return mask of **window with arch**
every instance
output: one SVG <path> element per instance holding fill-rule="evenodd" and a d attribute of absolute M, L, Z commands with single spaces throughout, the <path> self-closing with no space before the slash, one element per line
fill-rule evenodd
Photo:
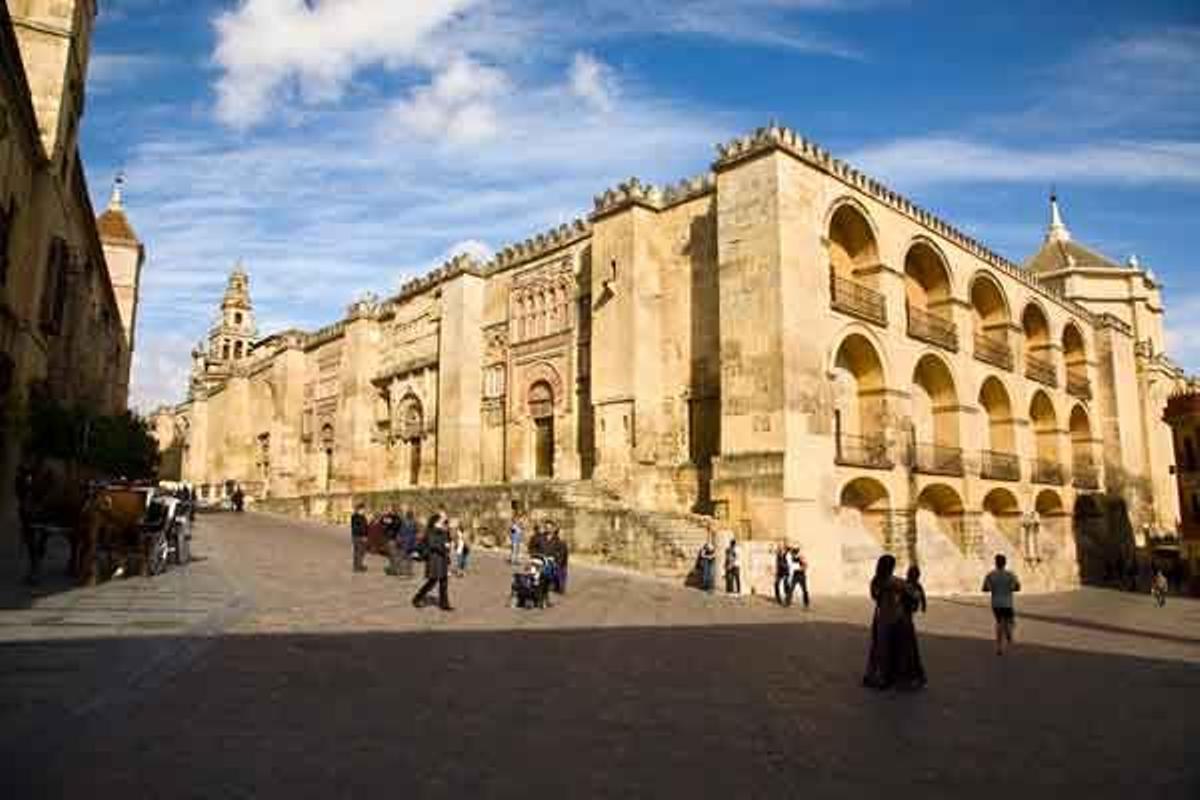
<path fill-rule="evenodd" d="M 974 341 L 974 355 L 979 360 L 1006 370 L 1011 370 L 1013 366 L 1012 348 L 1009 342 L 1009 329 L 1011 322 L 1008 302 L 1000 283 L 987 273 L 981 273 L 971 283 L 970 296 Z"/>
<path fill-rule="evenodd" d="M 909 336 L 952 351 L 958 350 L 957 328 L 951 317 L 952 289 L 949 269 L 942 255 L 930 244 L 924 241 L 916 241 L 907 252 L 904 265 L 906 308 Z"/>
<path fill-rule="evenodd" d="M 1052 387 L 1057 387 L 1057 368 L 1050 354 L 1051 341 L 1049 321 L 1045 313 L 1038 304 L 1031 302 L 1025 308 L 1022 315 L 1022 328 L 1024 341 L 1026 377 Z"/>
<path fill-rule="evenodd" d="M 236 325 L 242 325 L 243 316 L 241 312 L 235 312 L 234 317 L 234 321 Z"/>
<path fill-rule="evenodd" d="M 830 267 L 831 304 L 834 309 L 880 325 L 887 325 L 886 301 L 879 290 L 879 252 L 874 233 L 864 213 L 851 203 L 843 202 L 834 212 L 830 219 L 828 235 Z"/>
<path fill-rule="evenodd" d="M 243 355 L 243 344 L 240 340 L 234 344 L 234 359 L 241 359 Z"/>

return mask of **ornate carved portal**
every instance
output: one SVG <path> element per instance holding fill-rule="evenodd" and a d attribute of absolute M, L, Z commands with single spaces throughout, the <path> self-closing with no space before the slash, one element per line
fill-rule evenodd
<path fill-rule="evenodd" d="M 422 406 L 418 398 L 410 394 L 402 399 L 398 408 L 397 433 L 404 446 L 404 458 L 409 486 L 416 486 L 420 484 L 422 441 L 423 443 L 424 418 Z"/>

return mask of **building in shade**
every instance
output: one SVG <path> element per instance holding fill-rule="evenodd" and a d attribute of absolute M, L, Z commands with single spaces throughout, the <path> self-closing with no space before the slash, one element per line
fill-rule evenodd
<path fill-rule="evenodd" d="M 1179 503 L 1168 471 L 1172 441 L 1161 410 L 1184 376 L 1164 355 L 1162 286 L 1140 263 L 1117 263 L 1075 241 L 1053 197 L 1045 242 L 1024 266 L 1013 263 L 790 130 L 772 126 L 720 146 L 710 173 L 662 189 L 633 179 L 600 194 L 589 217 L 502 249 L 487 264 L 462 255 L 387 298 L 356 301 L 343 318 L 317 331 L 286 330 L 257 339 L 237 356 L 245 329 L 228 319 L 229 298 L 246 276 L 233 273 L 218 327 L 198 354 L 188 402 L 159 414 L 165 444 L 179 449 L 183 476 L 211 496 L 237 481 L 274 509 L 337 518 L 360 496 L 374 502 L 451 503 L 479 527 L 498 532 L 513 504 L 561 518 L 578 553 L 658 572 L 685 569 L 706 537 L 735 535 L 745 544 L 747 582 L 769 588 L 773 543 L 786 538 L 803 547 L 820 591 L 861 591 L 882 551 L 922 564 L 932 589 L 973 591 L 995 551 L 1012 555 L 1030 588 L 1071 587 L 1113 546 L 1133 546 L 1133 531 L 1176 524 Z"/>
<path fill-rule="evenodd" d="M 1174 470 L 1179 501 L 1180 519 L 1178 530 L 1181 555 L 1188 565 L 1188 573 L 1194 577 L 1200 576 L 1200 384 L 1194 383 L 1175 394 L 1168 400 L 1164 413 L 1164 420 L 1172 429 L 1174 441 Z"/>
<path fill-rule="evenodd" d="M 0 532 L 0 557 L 17 548 L 13 490 L 15 473 L 27 438 L 29 406 L 41 395 L 63 405 L 109 416 L 126 410 L 144 249 L 126 215 L 119 180 L 107 209 L 96 218 L 76 142 L 86 102 L 86 80 L 95 10 L 94 0 L 20 0 L 0 5 L 0 165 L 0 299 Z"/>

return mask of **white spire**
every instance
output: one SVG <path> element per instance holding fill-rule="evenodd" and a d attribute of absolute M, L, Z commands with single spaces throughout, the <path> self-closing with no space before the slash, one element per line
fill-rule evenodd
<path fill-rule="evenodd" d="M 1058 206 L 1056 194 L 1052 192 L 1050 196 L 1050 207 L 1051 215 L 1050 224 L 1046 236 L 1046 242 L 1065 242 L 1071 240 L 1071 234 L 1064 223 Z"/>
<path fill-rule="evenodd" d="M 1140 262 L 1136 254 L 1131 254 L 1127 262 L 1127 266 L 1131 269 L 1136 270 L 1140 270 Z"/>
<path fill-rule="evenodd" d="M 123 209 L 123 204 L 122 189 L 125 179 L 123 172 L 118 172 L 114 180 L 112 194 L 109 203 L 108 210 L 119 211 Z"/>

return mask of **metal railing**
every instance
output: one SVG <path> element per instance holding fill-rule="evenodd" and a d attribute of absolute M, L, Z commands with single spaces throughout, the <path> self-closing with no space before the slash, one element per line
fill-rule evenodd
<path fill-rule="evenodd" d="M 977 332 L 974 338 L 974 355 L 976 359 L 1003 369 L 1011 371 L 1013 367 L 1013 354 L 1012 349 L 1006 340 L 983 333 Z"/>
<path fill-rule="evenodd" d="M 1099 471 L 1095 464 L 1089 459 L 1078 459 L 1073 462 L 1072 469 L 1072 484 L 1075 488 L 1091 490 L 1099 489 Z"/>
<path fill-rule="evenodd" d="M 836 441 L 836 453 L 835 460 L 838 465 L 882 469 L 890 469 L 895 465 L 889 454 L 886 438 L 880 434 L 864 436 L 845 434 L 838 434 Z"/>
<path fill-rule="evenodd" d="M 1060 486 L 1064 484 L 1064 471 L 1062 465 L 1056 461 L 1045 459 L 1035 459 L 1033 462 L 1031 479 L 1033 483 Z"/>
<path fill-rule="evenodd" d="M 1051 387 L 1058 387 L 1057 372 L 1054 364 L 1051 360 L 1029 353 L 1026 357 L 1026 377 Z"/>
<path fill-rule="evenodd" d="M 958 350 L 957 328 L 954 322 L 950 320 L 910 304 L 906 304 L 907 318 L 907 331 L 909 336 L 955 352 Z"/>
<path fill-rule="evenodd" d="M 926 474 L 960 476 L 964 475 L 963 458 L 962 448 L 932 444 L 918 443 L 913 446 L 910 462 L 914 471 Z"/>
<path fill-rule="evenodd" d="M 1092 398 L 1092 394 L 1089 378 L 1085 375 L 1074 373 L 1068 371 L 1066 384 L 1067 392 L 1076 397 L 1087 400 Z"/>
<path fill-rule="evenodd" d="M 981 450 L 980 477 L 987 479 L 997 480 L 1016 481 L 1020 480 L 1020 468 L 1019 459 L 1015 454 L 989 450 Z"/>
<path fill-rule="evenodd" d="M 831 271 L 831 305 L 835 309 L 883 326 L 887 326 L 886 302 L 882 294 L 868 287 L 837 275 Z"/>

